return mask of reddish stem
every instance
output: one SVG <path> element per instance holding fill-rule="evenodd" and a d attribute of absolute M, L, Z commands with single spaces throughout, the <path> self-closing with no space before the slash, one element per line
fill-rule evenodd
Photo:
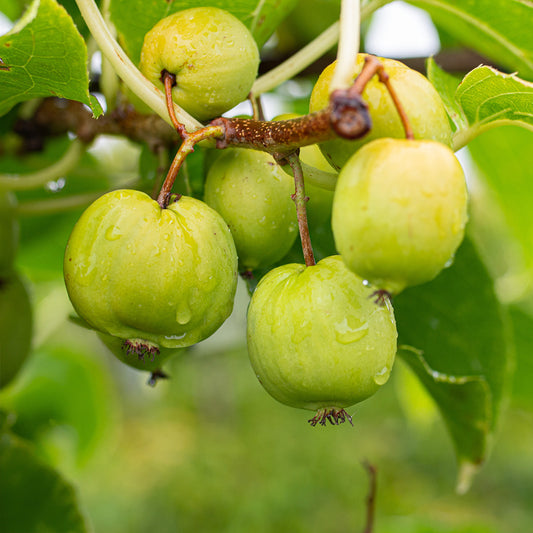
<path fill-rule="evenodd" d="M 221 128 L 214 126 L 207 126 L 187 135 L 178 150 L 173 160 L 159 194 L 157 200 L 162 209 L 166 208 L 168 204 L 168 200 L 175 180 L 181 166 L 185 160 L 186 156 L 194 151 L 194 146 L 198 143 L 207 139 L 220 137 L 224 133 Z"/>
<path fill-rule="evenodd" d="M 312 266 L 316 264 L 311 243 L 308 225 L 306 209 L 306 203 L 308 199 L 305 195 L 305 190 L 303 173 L 298 154 L 294 152 L 286 157 L 293 171 L 295 186 L 295 192 L 292 196 L 296 206 L 297 218 L 303 254 L 306 266 Z"/>
<path fill-rule="evenodd" d="M 165 90 L 165 97 L 168 114 L 171 121 L 174 127 L 179 134 L 183 139 L 187 139 L 188 133 L 184 125 L 179 122 L 175 114 L 174 105 L 172 95 L 172 89 L 176 84 L 176 76 L 164 69 L 161 74 L 161 81 L 163 82 Z"/>

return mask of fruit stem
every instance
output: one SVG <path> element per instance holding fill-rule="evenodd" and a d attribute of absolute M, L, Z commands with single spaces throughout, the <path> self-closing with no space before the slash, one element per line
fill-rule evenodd
<path fill-rule="evenodd" d="M 306 209 L 306 203 L 309 198 L 305 196 L 305 189 L 303 173 L 298 154 L 294 152 L 286 157 L 293 172 L 295 185 L 295 193 L 291 196 L 295 203 L 299 230 L 303 253 L 306 266 L 312 266 L 316 264 L 313 251 L 309 232 Z"/>
<path fill-rule="evenodd" d="M 161 80 L 164 85 L 165 91 L 165 97 L 168 114 L 172 124 L 182 139 L 186 139 L 188 135 L 187 131 L 184 125 L 178 121 L 175 112 L 174 108 L 174 104 L 172 96 L 172 89 L 176 84 L 176 76 L 165 69 L 161 73 Z"/>
<path fill-rule="evenodd" d="M 377 472 L 376 467 L 367 461 L 363 461 L 363 465 L 367 471 L 369 478 L 369 492 L 367 498 L 367 505 L 366 524 L 363 533 L 372 533 L 373 529 L 375 512 L 375 504 L 377 488 Z"/>
<path fill-rule="evenodd" d="M 251 104 L 253 113 L 252 115 L 254 120 L 265 120 L 265 117 L 263 109 L 260 95 L 255 96 L 252 92 L 250 92 L 248 98 Z"/>
<path fill-rule="evenodd" d="M 178 150 L 173 160 L 157 199 L 157 201 L 163 210 L 167 207 L 172 188 L 180 168 L 185 160 L 186 156 L 194 151 L 194 146 L 201 141 L 213 138 L 219 138 L 224 135 L 223 129 L 218 126 L 207 126 L 187 135 Z"/>

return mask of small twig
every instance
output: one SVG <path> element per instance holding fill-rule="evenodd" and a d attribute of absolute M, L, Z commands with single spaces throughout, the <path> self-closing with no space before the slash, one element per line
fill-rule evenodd
<path fill-rule="evenodd" d="M 168 200 L 176 177 L 187 155 L 194 151 L 194 146 L 201 141 L 213 138 L 218 138 L 222 136 L 224 132 L 219 126 L 207 126 L 187 135 L 178 150 L 170 167 L 160 192 L 158 196 L 157 201 L 163 210 L 168 204 Z"/>
<path fill-rule="evenodd" d="M 295 203 L 299 230 L 303 253 L 306 266 L 312 266 L 316 264 L 311 243 L 307 219 L 306 206 L 308 199 L 305 195 L 305 190 L 303 173 L 298 154 L 294 152 L 286 157 L 293 171 L 295 186 L 295 193 L 291 196 Z"/>
<path fill-rule="evenodd" d="M 255 96 L 251 92 L 248 97 L 248 98 L 252 106 L 253 116 L 252 114 L 254 120 L 265 120 L 265 117 L 263 109 L 260 95 Z"/>
<path fill-rule="evenodd" d="M 372 533 L 375 519 L 375 504 L 377 489 L 377 468 L 367 461 L 363 461 L 363 466 L 367 471 L 369 478 L 369 490 L 366 502 L 366 524 L 363 533 Z"/>

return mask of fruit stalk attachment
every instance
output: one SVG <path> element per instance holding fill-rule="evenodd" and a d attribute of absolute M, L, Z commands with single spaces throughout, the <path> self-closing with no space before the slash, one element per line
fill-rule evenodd
<path fill-rule="evenodd" d="M 308 225 L 306 206 L 308 199 L 305 194 L 304 178 L 301 163 L 297 152 L 294 152 L 286 157 L 293 172 L 295 185 L 295 193 L 291 196 L 295 203 L 299 230 L 303 253 L 306 266 L 312 266 L 316 264 L 311 243 Z"/>
<path fill-rule="evenodd" d="M 164 209 L 168 206 L 170 196 L 173 185 L 179 171 L 187 155 L 193 152 L 196 144 L 202 141 L 213 138 L 218 138 L 224 134 L 223 130 L 217 126 L 207 126 L 192 133 L 187 133 L 174 158 L 166 177 L 157 199 L 158 204 Z"/>
<path fill-rule="evenodd" d="M 176 84 L 176 76 L 164 69 L 161 74 L 161 80 L 164 86 L 165 90 L 165 99 L 170 120 L 173 126 L 176 130 L 182 139 L 186 139 L 188 135 L 187 131 L 184 125 L 179 122 L 176 116 L 174 107 L 174 103 L 172 97 L 172 89 Z"/>

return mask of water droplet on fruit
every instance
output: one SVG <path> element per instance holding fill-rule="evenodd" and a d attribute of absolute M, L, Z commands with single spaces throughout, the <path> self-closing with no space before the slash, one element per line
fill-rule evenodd
<path fill-rule="evenodd" d="M 118 239 L 122 236 L 122 232 L 120 230 L 117 226 L 111 226 L 106 230 L 105 234 L 105 238 L 108 240 L 113 241 Z"/>
<path fill-rule="evenodd" d="M 388 381 L 390 374 L 390 368 L 386 366 L 385 365 L 382 370 L 374 375 L 374 380 L 376 384 L 381 386 L 382 385 Z"/>
<path fill-rule="evenodd" d="M 191 311 L 187 303 L 185 302 L 181 302 L 177 310 L 176 315 L 176 320 L 179 324 L 184 325 L 188 323 L 191 319 L 192 315 Z"/>
<path fill-rule="evenodd" d="M 335 324 L 335 332 L 337 341 L 343 344 L 349 344 L 357 341 L 363 338 L 368 332 L 368 323 L 358 324 L 354 326 L 354 324 L 349 324 L 347 318 L 345 317 L 342 322 Z"/>

